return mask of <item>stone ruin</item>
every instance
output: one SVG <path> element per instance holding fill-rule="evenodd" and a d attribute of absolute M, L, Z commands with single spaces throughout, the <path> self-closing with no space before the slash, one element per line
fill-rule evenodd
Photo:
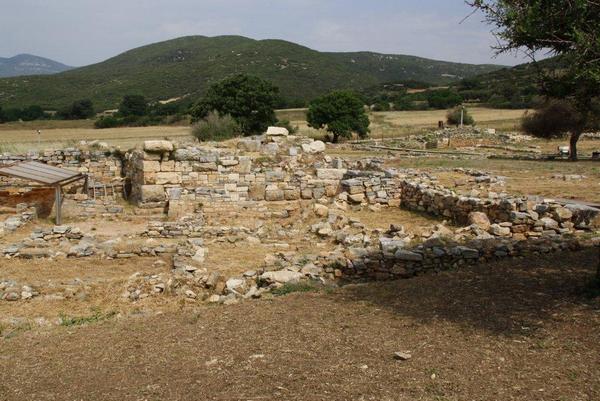
<path fill-rule="evenodd" d="M 382 159 L 346 160 L 326 155 L 324 142 L 276 133 L 218 145 L 180 144 L 165 140 L 144 142 L 143 147 L 126 152 L 71 149 L 41 153 L 24 157 L 90 174 L 100 187 L 114 187 L 112 198 L 100 195 L 97 199 L 75 187 L 67 191 L 67 198 L 79 211 L 79 216 L 121 216 L 124 212 L 121 198 L 134 205 L 133 213 L 148 218 L 147 229 L 138 236 L 156 241 L 148 245 L 112 240 L 98 243 L 93 235 L 69 226 L 33 230 L 30 237 L 0 249 L 3 258 L 41 258 L 84 257 L 123 258 L 169 256 L 172 261 L 172 272 L 151 275 L 137 274 L 131 277 L 122 296 L 132 301 L 163 294 L 177 294 L 187 298 L 231 303 L 240 298 L 256 298 L 266 291 L 291 282 L 307 280 L 329 283 L 344 281 L 393 279 L 506 257 L 528 256 L 565 249 L 577 249 L 589 242 L 583 234 L 596 230 L 600 224 L 600 210 L 578 204 L 490 193 L 488 197 L 464 196 L 438 184 L 434 176 L 415 170 L 387 169 Z M 271 232 L 265 227 L 237 227 L 207 224 L 205 219 L 229 214 L 253 213 L 266 221 L 287 218 L 305 240 L 328 245 L 323 250 L 310 254 L 299 254 L 286 250 L 269 255 L 263 263 L 235 278 L 202 267 L 207 251 L 204 241 L 223 241 L 254 244 L 269 240 L 285 241 L 286 231 Z M 346 210 L 363 207 L 375 213 L 383 208 L 400 208 L 443 219 L 445 223 L 433 224 L 428 235 L 416 235 L 399 226 L 392 226 L 385 232 L 367 228 L 359 221 L 345 216 Z M 0 222 L 0 238 L 35 220 L 37 210 L 45 204 L 44 193 L 25 188 L 14 193 L 0 192 L 0 199 L 12 215 Z M 0 281 L 0 300 L 30 299 L 38 293 L 27 285 Z M 0 164 L 14 162 L 22 157 L 3 155 Z M 270 205 L 291 205 L 275 210 Z M 302 225 L 311 219 L 318 219 L 312 225 Z"/>

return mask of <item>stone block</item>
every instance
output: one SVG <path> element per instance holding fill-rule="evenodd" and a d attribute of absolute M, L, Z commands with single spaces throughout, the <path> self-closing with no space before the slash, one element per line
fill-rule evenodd
<path fill-rule="evenodd" d="M 145 172 L 159 172 L 160 170 L 160 162 L 156 161 L 152 161 L 144 160 L 142 162 L 142 170 Z"/>
<path fill-rule="evenodd" d="M 291 188 L 293 189 L 288 189 L 284 190 L 284 194 L 285 200 L 299 200 L 301 196 L 300 189 L 296 188 Z"/>
<path fill-rule="evenodd" d="M 163 172 L 174 172 L 175 170 L 175 161 L 173 160 L 167 160 L 169 161 L 164 161 L 160 163 L 160 171 Z"/>
<path fill-rule="evenodd" d="M 285 195 L 283 190 L 278 189 L 275 189 L 271 190 L 267 190 L 265 194 L 265 200 L 270 201 L 282 201 L 285 199 Z"/>
<path fill-rule="evenodd" d="M 317 178 L 325 180 L 342 180 L 347 171 L 346 169 L 318 169 L 316 170 L 317 176 Z"/>
<path fill-rule="evenodd" d="M 141 191 L 140 193 L 141 197 L 140 201 L 144 203 L 155 202 L 161 202 L 165 200 L 166 196 L 164 188 L 162 185 L 143 185 L 140 187 Z"/>
<path fill-rule="evenodd" d="M 158 172 L 160 173 L 156 173 L 156 185 L 173 184 L 180 184 L 182 181 L 182 175 L 178 173 L 172 172 Z"/>
<path fill-rule="evenodd" d="M 159 153 L 170 152 L 174 149 L 173 145 L 170 141 L 162 140 L 150 140 L 144 142 L 144 151 L 151 153 Z"/>

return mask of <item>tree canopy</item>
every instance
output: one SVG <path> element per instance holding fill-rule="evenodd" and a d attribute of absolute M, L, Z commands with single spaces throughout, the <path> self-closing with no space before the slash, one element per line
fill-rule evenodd
<path fill-rule="evenodd" d="M 577 159 L 577 141 L 585 130 L 597 129 L 597 119 L 593 117 L 597 108 L 597 100 L 600 95 L 600 13 L 600 2 L 585 0 L 473 0 L 466 3 L 484 12 L 488 22 L 495 27 L 493 31 L 499 39 L 499 43 L 495 48 L 498 53 L 522 50 L 534 60 L 541 51 L 557 56 L 563 62 L 564 68 L 547 73 L 540 69 L 540 83 L 547 98 L 557 98 L 569 102 L 578 114 L 577 118 L 569 119 L 577 123 L 567 129 L 571 134 L 571 159 Z"/>
<path fill-rule="evenodd" d="M 257 77 L 241 74 L 221 81 L 211 86 L 204 97 L 192 110 L 192 115 L 194 122 L 205 118 L 210 112 L 215 111 L 222 115 L 229 115 L 234 118 L 241 128 L 242 132 L 246 135 L 261 134 L 265 132 L 268 127 L 276 123 L 275 106 L 278 99 L 278 89 L 269 82 Z"/>
<path fill-rule="evenodd" d="M 352 133 L 356 133 L 362 138 L 368 136 L 370 122 L 363 103 L 360 97 L 354 93 L 349 91 L 336 91 L 313 100 L 310 104 L 307 119 L 310 127 L 318 129 L 326 128 L 333 136 L 333 142 L 337 143 L 340 137 L 350 138 Z"/>
<path fill-rule="evenodd" d="M 80 100 L 74 101 L 71 105 L 64 109 L 59 111 L 58 115 L 62 118 L 67 119 L 85 119 L 90 118 L 95 116 L 95 113 L 92 101 L 88 99 L 84 99 Z"/>
<path fill-rule="evenodd" d="M 119 114 L 125 117 L 130 116 L 145 116 L 148 112 L 148 105 L 146 99 L 141 95 L 126 95 L 120 104 L 119 109 Z"/>

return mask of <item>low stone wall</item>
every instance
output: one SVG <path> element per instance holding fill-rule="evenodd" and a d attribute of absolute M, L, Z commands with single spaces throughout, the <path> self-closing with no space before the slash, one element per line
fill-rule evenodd
<path fill-rule="evenodd" d="M 426 213 L 436 216 L 447 217 L 457 224 L 462 225 L 471 224 L 475 212 L 484 214 L 490 222 L 483 222 L 483 228 L 487 229 L 486 225 L 492 224 L 492 234 L 499 236 L 513 236 L 523 239 L 527 237 L 538 237 L 546 231 L 564 234 L 580 229 L 587 229 L 600 223 L 599 216 L 600 210 L 577 204 L 567 204 L 550 200 L 535 201 L 525 198 L 505 197 L 490 199 L 460 196 L 448 189 L 426 183 L 404 180 L 400 182 L 401 192 L 401 206 L 407 209 Z"/>

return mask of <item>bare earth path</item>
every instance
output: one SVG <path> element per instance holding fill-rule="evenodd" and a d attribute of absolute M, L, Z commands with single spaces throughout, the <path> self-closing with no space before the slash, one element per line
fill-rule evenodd
<path fill-rule="evenodd" d="M 324 292 L 300 294 L 224 307 L 201 307 L 169 315 L 131 317 L 78 327 L 58 327 L 42 331 L 27 331 L 0 341 L 0 400 L 104 400 L 540 400 L 600 400 L 600 342 L 600 301 L 578 295 L 578 287 L 593 274 L 598 250 L 575 253 L 566 253 L 530 261 L 511 261 L 390 283 L 349 286 L 331 293 Z M 413 358 L 404 362 L 393 360 L 394 351 L 411 351 Z"/>

